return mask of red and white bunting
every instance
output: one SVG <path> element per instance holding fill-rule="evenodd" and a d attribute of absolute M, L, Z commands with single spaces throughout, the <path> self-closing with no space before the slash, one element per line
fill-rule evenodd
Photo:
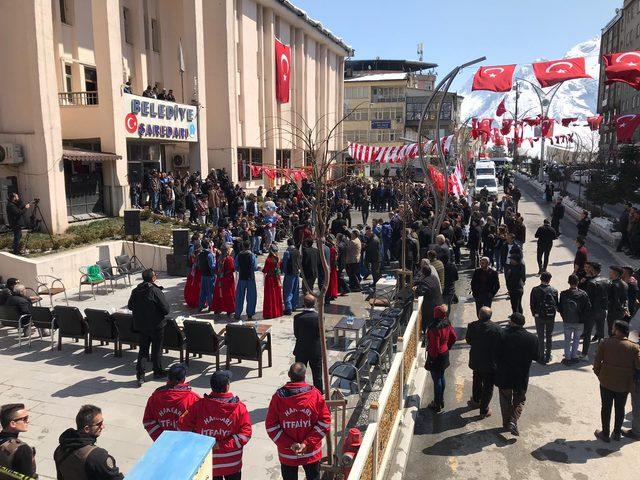
<path fill-rule="evenodd" d="M 418 143 L 395 146 L 371 146 L 355 143 L 349 143 L 348 148 L 348 153 L 354 160 L 364 163 L 401 163 L 407 160 L 414 159 L 419 156 L 419 147 Z M 426 155 L 437 155 L 437 146 L 434 141 L 430 140 L 423 143 L 423 150 Z M 453 139 L 453 135 L 441 138 L 441 145 L 445 153 L 449 151 Z"/>

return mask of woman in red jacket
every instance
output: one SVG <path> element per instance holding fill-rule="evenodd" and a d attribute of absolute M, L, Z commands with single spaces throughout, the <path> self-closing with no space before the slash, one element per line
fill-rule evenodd
<path fill-rule="evenodd" d="M 447 317 L 448 309 L 446 305 L 435 306 L 433 321 L 427 327 L 427 360 L 424 368 L 430 371 L 434 385 L 434 400 L 427 406 L 437 413 L 441 412 L 444 407 L 445 373 L 446 368 L 450 365 L 449 358 L 449 350 L 457 340 L 456 334 Z"/>

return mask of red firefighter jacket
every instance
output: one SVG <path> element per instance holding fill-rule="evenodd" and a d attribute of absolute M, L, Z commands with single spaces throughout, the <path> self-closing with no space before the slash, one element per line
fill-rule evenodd
<path fill-rule="evenodd" d="M 201 398 L 197 393 L 192 391 L 189 383 L 183 383 L 172 386 L 168 385 L 157 388 L 148 400 L 143 417 L 143 425 L 154 442 L 164 430 L 178 430 L 178 419 L 185 411 Z"/>
<path fill-rule="evenodd" d="M 275 392 L 271 400 L 268 410 L 265 425 L 268 435 L 277 446 L 280 462 L 285 465 L 296 466 L 319 462 L 322 457 L 322 439 L 330 429 L 331 415 L 323 397 L 319 390 L 303 382 L 290 382 Z M 307 447 L 301 455 L 297 455 L 290 447 L 295 443 L 304 443 Z"/>
<path fill-rule="evenodd" d="M 252 437 L 252 427 L 250 417 L 245 404 L 230 392 L 224 393 L 212 392 L 191 407 L 179 420 L 179 430 L 188 431 L 216 438 L 216 443 L 212 451 L 213 463 L 213 477 L 225 476 L 241 471 L 243 448 Z"/>

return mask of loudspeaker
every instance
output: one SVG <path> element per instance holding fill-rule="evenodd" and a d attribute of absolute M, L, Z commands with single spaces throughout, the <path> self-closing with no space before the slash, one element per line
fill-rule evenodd
<path fill-rule="evenodd" d="M 177 276 L 186 277 L 189 272 L 189 268 L 188 255 L 167 254 L 166 258 L 167 268 L 167 273 L 172 276 Z"/>
<path fill-rule="evenodd" d="M 124 210 L 124 231 L 125 235 L 130 236 L 135 236 L 140 235 L 141 231 L 140 218 L 140 210 L 134 209 L 130 210 Z"/>
<path fill-rule="evenodd" d="M 187 255 L 189 248 L 189 229 L 172 229 L 173 241 L 173 255 Z"/>

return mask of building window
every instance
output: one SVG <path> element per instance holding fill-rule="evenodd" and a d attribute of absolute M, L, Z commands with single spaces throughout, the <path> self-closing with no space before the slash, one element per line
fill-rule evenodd
<path fill-rule="evenodd" d="M 359 108 L 357 109 L 346 109 L 345 112 L 346 121 L 365 121 L 369 119 L 369 113 L 368 109 L 364 108 Z"/>
<path fill-rule="evenodd" d="M 160 27 L 159 22 L 155 19 L 151 19 L 151 27 L 152 47 L 154 52 L 160 52 Z"/>
<path fill-rule="evenodd" d="M 287 149 L 276 149 L 276 164 L 277 168 L 286 169 L 291 168 L 291 150 Z"/>
<path fill-rule="evenodd" d="M 256 179 L 263 179 L 263 173 L 261 172 L 256 175 L 251 175 L 251 166 L 262 166 L 262 149 L 258 148 L 238 148 L 237 155 L 238 181 L 248 181 Z"/>
<path fill-rule="evenodd" d="M 389 120 L 402 121 L 403 115 L 403 110 L 401 106 L 397 108 L 371 109 L 371 120 Z"/>
<path fill-rule="evenodd" d="M 144 30 L 145 50 L 149 50 L 150 47 L 149 42 L 149 31 L 148 18 L 145 14 L 144 19 Z"/>
<path fill-rule="evenodd" d="M 72 25 L 71 2 L 73 0 L 59 0 L 60 16 L 61 22 L 68 25 Z"/>
<path fill-rule="evenodd" d="M 352 86 L 348 86 L 345 90 L 345 99 L 364 99 L 369 98 L 370 87 L 364 87 L 360 86 L 356 87 Z"/>
<path fill-rule="evenodd" d="M 72 65 L 70 64 L 65 63 L 64 66 L 64 83 L 65 91 L 67 92 L 71 92 L 73 91 L 72 82 Z"/>
<path fill-rule="evenodd" d="M 131 29 L 131 16 L 130 11 L 127 7 L 123 7 L 123 22 L 124 34 L 125 42 L 133 46 L 133 41 Z"/>
<path fill-rule="evenodd" d="M 96 92 L 98 91 L 97 72 L 94 67 L 90 67 L 84 66 L 85 83 L 86 101 L 86 105 L 94 105 L 98 104 L 98 97 Z"/>
<path fill-rule="evenodd" d="M 371 87 L 371 99 L 372 103 L 389 103 L 404 102 L 405 98 L 405 89 L 401 87 Z"/>

